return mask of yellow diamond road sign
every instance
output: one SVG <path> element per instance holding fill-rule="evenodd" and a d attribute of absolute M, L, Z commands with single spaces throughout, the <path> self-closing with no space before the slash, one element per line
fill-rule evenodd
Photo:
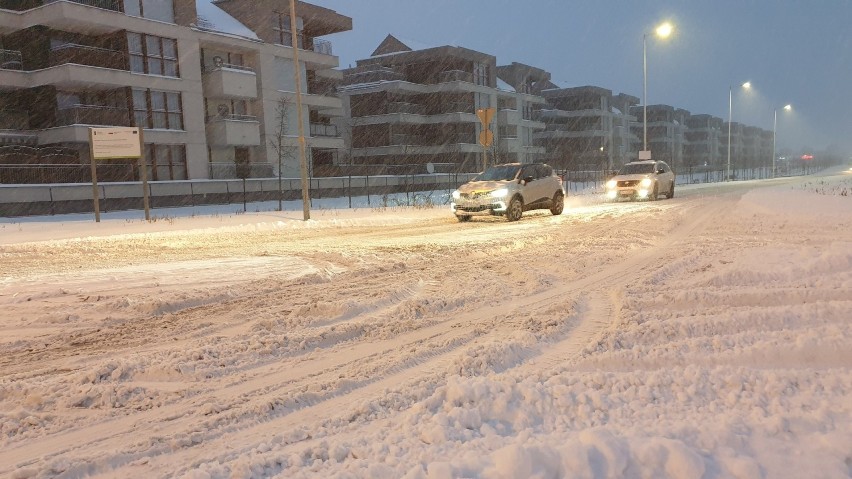
<path fill-rule="evenodd" d="M 476 113 L 482 124 L 486 127 L 490 124 L 495 113 L 497 108 L 483 108 L 477 109 Z"/>

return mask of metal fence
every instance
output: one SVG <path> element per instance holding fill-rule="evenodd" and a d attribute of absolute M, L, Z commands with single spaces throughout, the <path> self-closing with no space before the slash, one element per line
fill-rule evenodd
<path fill-rule="evenodd" d="M 22 216 L 92 212 L 90 165 L 0 165 L 0 216 Z M 329 198 L 347 199 L 351 208 L 354 197 L 366 197 L 368 205 L 373 207 L 439 205 L 448 203 L 454 189 L 473 178 L 477 174 L 456 172 L 439 173 L 446 165 L 435 165 L 435 173 L 387 171 L 382 175 L 361 174 L 330 177 L 313 177 L 309 179 L 309 196 L 311 200 Z M 301 200 L 301 181 L 296 178 L 273 178 L 268 170 L 260 178 L 208 180 L 149 181 L 151 207 L 166 207 L 296 200 Z M 142 209 L 141 187 L 135 163 L 102 163 L 97 165 L 102 211 Z M 562 176 L 569 194 L 597 193 L 616 172 L 599 170 L 563 170 L 556 172 Z M 677 175 L 678 184 L 724 181 L 724 170 L 694 170 Z M 771 178 L 770 168 L 734 169 L 731 175 L 738 180 Z M 815 165 L 798 165 L 782 168 L 778 176 L 806 175 L 817 170 Z M 211 164 L 219 175 L 233 177 L 235 163 Z"/>

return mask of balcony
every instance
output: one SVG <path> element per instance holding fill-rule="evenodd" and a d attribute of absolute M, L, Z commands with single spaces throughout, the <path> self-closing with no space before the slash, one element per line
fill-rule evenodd
<path fill-rule="evenodd" d="M 20 51 L 10 50 L 4 50 L 0 49 L 0 70 L 23 70 L 22 55 Z"/>
<path fill-rule="evenodd" d="M 519 123 L 521 118 L 520 112 L 515 109 L 502 109 L 497 112 L 496 123 L 502 125 L 515 125 Z"/>
<path fill-rule="evenodd" d="M 317 123 L 310 123 L 310 135 L 313 137 L 338 137 L 338 131 L 336 125 L 323 124 Z"/>
<path fill-rule="evenodd" d="M 4 9 L 8 9 L 16 11 L 22 11 L 57 2 L 59 0 L 37 0 L 21 1 L 5 0 L 0 2 L 0 8 Z M 121 0 L 68 0 L 69 2 L 115 11 L 123 11 Z"/>
<path fill-rule="evenodd" d="M 390 145 L 419 145 L 423 143 L 422 138 L 416 135 L 408 134 L 391 134 Z"/>
<path fill-rule="evenodd" d="M 521 145 L 519 139 L 516 137 L 502 137 L 498 139 L 498 148 L 502 151 L 510 152 L 517 151 Z"/>
<path fill-rule="evenodd" d="M 29 130 L 29 112 L 22 110 L 0 110 L 0 130 Z"/>
<path fill-rule="evenodd" d="M 456 144 L 476 144 L 473 134 L 466 134 L 462 133 L 456 134 L 450 134 L 438 136 L 425 137 L 422 135 L 402 133 L 391 134 L 390 142 L 390 146 L 436 146 Z"/>
<path fill-rule="evenodd" d="M 256 117 L 248 115 L 229 115 L 222 117 L 211 118 L 206 126 L 208 142 L 211 146 L 221 147 L 228 146 L 257 146 L 261 144 L 259 123 Z"/>
<path fill-rule="evenodd" d="M 205 71 L 201 81 L 205 96 L 212 98 L 254 99 L 258 97 L 256 72 L 249 67 L 225 64 Z"/>
<path fill-rule="evenodd" d="M 55 66 L 69 64 L 75 64 L 98 67 L 113 69 L 128 70 L 126 56 L 124 52 L 102 48 L 70 43 L 67 43 L 51 48 L 49 56 L 49 66 Z"/>
<path fill-rule="evenodd" d="M 332 43 L 326 40 L 313 38 L 312 43 L 312 49 L 314 52 L 326 55 L 333 55 Z"/>
<path fill-rule="evenodd" d="M 128 110 L 124 108 L 93 105 L 86 105 L 79 104 L 69 107 L 57 109 L 56 126 L 84 125 L 105 126 L 130 126 L 130 116 Z"/>
<path fill-rule="evenodd" d="M 103 9 L 121 12 L 123 11 L 123 4 L 122 0 L 69 0 L 71 2 Z M 44 0 L 42 4 L 48 4 L 53 3 L 60 0 Z"/>
<path fill-rule="evenodd" d="M 313 80 L 309 79 L 307 82 L 307 94 L 331 97 L 338 97 L 337 86 L 335 82 L 331 81 L 326 81 L 314 79 Z"/>
<path fill-rule="evenodd" d="M 446 102 L 440 105 L 439 111 L 438 111 L 433 114 L 463 113 L 475 114 L 475 109 L 473 104 L 468 102 Z"/>
<path fill-rule="evenodd" d="M 450 70 L 439 73 L 439 83 L 443 83 L 450 82 L 459 81 L 471 83 L 473 82 L 473 75 L 472 73 L 460 70 Z"/>
<path fill-rule="evenodd" d="M 418 104 L 403 102 L 392 102 L 387 104 L 387 114 L 396 114 L 400 113 L 405 114 L 411 114 L 424 115 L 426 110 L 424 106 Z"/>

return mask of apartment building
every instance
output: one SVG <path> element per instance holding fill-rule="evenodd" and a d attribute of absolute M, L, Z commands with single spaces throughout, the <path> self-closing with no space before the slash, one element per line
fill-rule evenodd
<path fill-rule="evenodd" d="M 350 145 L 348 159 L 340 164 L 376 171 L 397 172 L 421 172 L 430 164 L 438 171 L 480 171 L 487 153 L 491 163 L 498 161 L 531 161 L 541 155 L 542 150 L 532 144 L 532 131 L 545 128 L 543 124 L 531 118 L 535 107 L 545 100 L 526 91 L 520 65 L 504 69 L 504 76 L 517 85 L 498 89 L 496 58 L 491 55 L 457 46 L 424 47 L 416 50 L 395 36 L 389 34 L 368 59 L 357 60 L 356 66 L 343 71 L 343 81 L 340 90 L 348 115 L 344 128 Z M 478 142 L 483 127 L 475 112 L 479 109 L 493 107 L 499 111 L 489 127 L 495 139 L 486 153 Z"/>
<path fill-rule="evenodd" d="M 722 144 L 722 130 L 724 122 L 721 118 L 706 114 L 692 115 L 686 119 L 686 125 L 684 159 L 683 166 L 688 169 L 701 167 L 716 168 L 723 165 L 726 160 L 726 144 Z"/>
<path fill-rule="evenodd" d="M 541 92 L 547 103 L 537 114 L 546 126 L 545 131 L 535 134 L 538 144 L 544 146 L 550 163 L 558 168 L 615 169 L 634 156 L 635 142 L 629 127 L 632 119 L 628 113 L 630 106 L 638 104 L 638 98 L 624 94 L 614 95 L 610 89 L 594 86 L 585 86 L 562 89 L 552 85 Z"/>
<path fill-rule="evenodd" d="M 723 161 L 723 166 L 727 166 L 729 159 L 731 169 L 743 168 L 745 164 L 744 145 L 744 131 L 747 126 L 737 122 L 723 122 L 722 135 L 721 139 L 723 143 L 724 152 Z"/>
<path fill-rule="evenodd" d="M 664 161 L 676 170 L 685 164 L 684 157 L 684 148 L 686 144 L 687 118 L 690 118 L 690 112 L 686 110 L 677 108 L 667 105 L 647 105 L 647 148 L 651 151 L 652 159 Z M 644 117 L 645 113 L 642 107 L 631 107 L 631 112 L 638 120 L 632 124 L 632 129 L 635 135 L 642 139 L 644 134 Z"/>
<path fill-rule="evenodd" d="M 280 164 L 284 176 L 299 176 L 297 147 L 294 66 L 288 0 L 0 0 L 0 173 L 5 172 L 5 182 L 89 182 L 89 126 L 141 126 L 150 180 L 233 178 L 241 171 L 251 176 L 270 176 L 278 172 L 279 155 L 269 144 L 283 124 L 284 143 L 289 149 Z M 329 93 L 340 76 L 330 44 L 318 37 L 352 29 L 351 19 L 328 9 L 297 1 L 297 33 L 309 160 L 330 163 L 344 145 L 331 120 L 343 114 L 341 101 Z M 138 174 L 130 163 L 104 161 L 97 165 L 100 181 L 137 180 Z"/>
<path fill-rule="evenodd" d="M 544 130 L 545 125 L 534 113 L 543 107 L 545 101 L 540 92 L 550 83 L 550 73 L 538 68 L 513 61 L 510 65 L 497 66 L 497 87 L 499 91 L 497 97 L 497 114 L 495 122 L 498 128 L 494 150 L 498 160 L 513 161 L 524 163 L 544 161 L 546 148 L 536 144 L 534 137 L 537 133 Z"/>

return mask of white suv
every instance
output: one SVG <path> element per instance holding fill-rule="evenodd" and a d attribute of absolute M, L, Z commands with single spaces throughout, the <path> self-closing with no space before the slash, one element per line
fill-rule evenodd
<path fill-rule="evenodd" d="M 513 163 L 495 165 L 487 169 L 471 181 L 460 186 L 453 194 L 452 210 L 459 221 L 469 221 L 472 216 L 505 215 L 508 221 L 518 221 L 524 211 L 536 209 L 549 209 L 553 215 L 561 214 L 564 207 L 564 191 L 561 178 L 555 175 L 551 167 L 542 163 L 526 164 Z"/>
<path fill-rule="evenodd" d="M 632 199 L 643 199 L 656 200 L 659 194 L 665 194 L 667 198 L 673 198 L 675 187 L 675 176 L 670 167 L 664 161 L 643 160 L 630 162 L 624 165 L 617 175 L 606 183 L 606 194 L 608 199 L 617 200 L 625 198 Z"/>

